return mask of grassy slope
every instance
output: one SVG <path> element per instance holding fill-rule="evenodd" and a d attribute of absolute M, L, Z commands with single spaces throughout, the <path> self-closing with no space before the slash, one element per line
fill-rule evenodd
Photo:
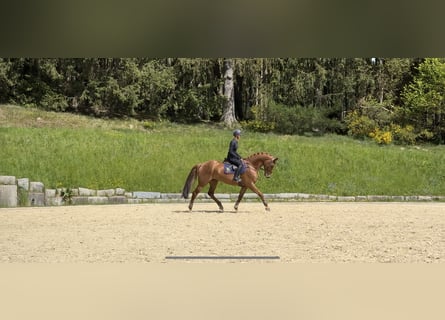
<path fill-rule="evenodd" d="M 0 106 L 0 175 L 14 175 L 44 182 L 47 187 L 85 187 L 99 189 L 121 187 L 131 191 L 143 190 L 147 191 L 180 192 L 188 172 L 194 164 L 211 159 L 221 160 L 225 157 L 232 132 L 214 126 L 200 125 L 190 126 L 170 124 L 153 124 L 150 130 L 145 130 L 140 122 L 133 120 L 108 121 L 68 114 L 48 113 L 44 111 L 7 106 Z M 365 142 L 339 136 L 329 136 L 314 138 L 245 132 L 240 142 L 240 153 L 244 156 L 261 151 L 266 151 L 281 159 L 271 179 L 260 178 L 258 185 L 263 192 L 298 192 L 337 195 L 364 195 L 368 194 L 403 195 L 445 195 L 445 146 L 415 147 L 385 146 L 381 147 L 371 142 Z M 237 192 L 237 188 L 219 185 L 217 192 Z"/>

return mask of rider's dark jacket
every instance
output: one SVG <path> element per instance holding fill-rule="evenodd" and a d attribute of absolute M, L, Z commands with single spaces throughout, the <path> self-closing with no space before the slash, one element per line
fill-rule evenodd
<path fill-rule="evenodd" d="M 238 165 L 239 165 L 243 162 L 241 162 L 242 157 L 237 153 L 238 146 L 238 142 L 236 139 L 232 139 L 229 146 L 229 150 L 227 156 L 227 160 L 232 163 Z"/>

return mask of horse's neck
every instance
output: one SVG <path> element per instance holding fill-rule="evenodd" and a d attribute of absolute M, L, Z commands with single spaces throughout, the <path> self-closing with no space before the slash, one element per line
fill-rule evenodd
<path fill-rule="evenodd" d="M 264 163 L 266 156 L 262 154 L 256 154 L 247 158 L 247 159 L 252 166 L 258 171 L 260 168 Z"/>

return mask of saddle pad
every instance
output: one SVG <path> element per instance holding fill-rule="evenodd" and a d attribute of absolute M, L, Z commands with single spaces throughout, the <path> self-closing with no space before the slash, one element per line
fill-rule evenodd
<path fill-rule="evenodd" d="M 224 173 L 227 174 L 234 174 L 237 168 L 238 167 L 230 163 L 226 162 L 224 162 Z M 246 167 L 244 164 L 240 172 L 240 174 L 244 173 L 246 171 Z"/>

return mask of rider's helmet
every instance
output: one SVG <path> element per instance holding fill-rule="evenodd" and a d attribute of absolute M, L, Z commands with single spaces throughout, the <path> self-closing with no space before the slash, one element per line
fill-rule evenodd
<path fill-rule="evenodd" d="M 236 129 L 235 131 L 234 129 L 233 136 L 240 136 L 241 134 L 241 130 L 240 129 Z"/>

